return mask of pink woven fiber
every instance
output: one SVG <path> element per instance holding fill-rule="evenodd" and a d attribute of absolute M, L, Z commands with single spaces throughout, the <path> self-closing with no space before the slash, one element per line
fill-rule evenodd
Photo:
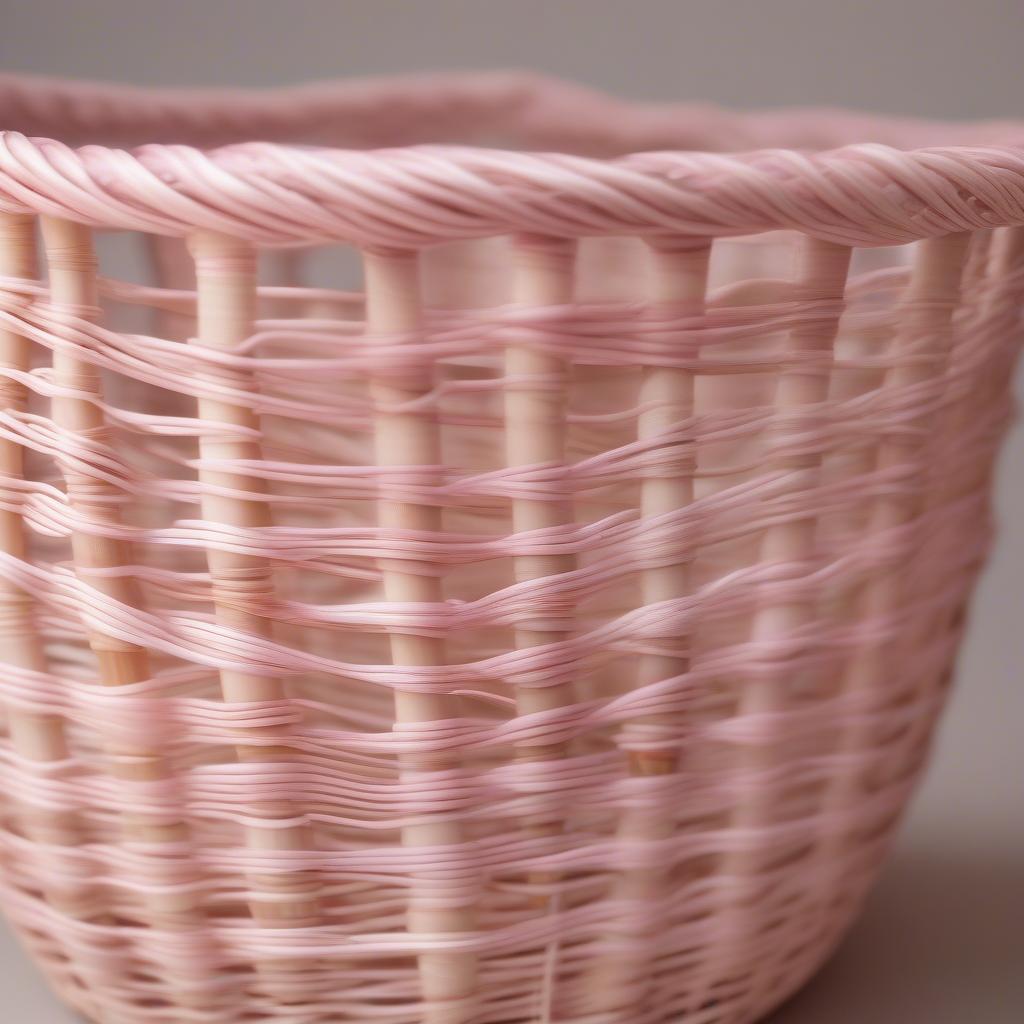
<path fill-rule="evenodd" d="M 1008 419 L 1024 285 L 1024 136 L 1019 125 L 948 126 L 821 112 L 737 116 L 703 108 L 630 106 L 566 85 L 506 74 L 312 86 L 275 93 L 155 92 L 0 77 L 0 203 L 0 896 L 8 916 L 64 1000 L 102 1024 L 341 1024 L 747 1024 L 795 990 L 834 947 L 869 889 L 924 762 L 947 686 L 971 586 L 986 553 L 992 463 Z"/>

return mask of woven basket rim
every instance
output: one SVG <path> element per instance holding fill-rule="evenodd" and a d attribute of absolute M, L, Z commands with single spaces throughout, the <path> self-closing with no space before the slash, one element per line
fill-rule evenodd
<path fill-rule="evenodd" d="M 197 229 L 219 231 L 269 247 L 343 241 L 371 248 L 417 248 L 445 242 L 516 233 L 692 237 L 742 235 L 786 228 L 842 244 L 865 246 L 899 244 L 964 230 L 1024 224 L 1024 124 L 1006 121 L 947 123 L 818 109 L 737 114 L 704 105 L 629 103 L 540 75 L 500 73 L 395 76 L 265 90 L 152 89 L 13 75 L 0 75 L 0 179 L 0 210 L 62 217 L 92 226 L 183 236 Z M 423 145 L 429 136 L 486 138 L 498 126 L 526 151 L 471 145 Z M 88 140 L 142 142 L 125 149 Z M 793 149 L 768 148 L 781 140 Z"/>

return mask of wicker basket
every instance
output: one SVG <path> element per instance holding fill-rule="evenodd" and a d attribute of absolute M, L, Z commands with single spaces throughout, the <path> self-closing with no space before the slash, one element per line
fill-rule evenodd
<path fill-rule="evenodd" d="M 294 1024 L 736 1024 L 757 1018 L 795 989 L 831 951 L 864 897 L 923 764 L 988 536 L 992 461 L 1009 416 L 1024 278 L 1024 152 L 985 144 L 1024 134 L 1006 126 L 949 127 L 817 114 L 743 118 L 699 109 L 628 107 L 570 87 L 507 75 L 366 83 L 263 94 L 143 93 L 49 82 L 0 81 L 0 197 L 0 630 L 0 889 L 7 914 L 63 999 L 103 1024 L 287 1022 Z"/>

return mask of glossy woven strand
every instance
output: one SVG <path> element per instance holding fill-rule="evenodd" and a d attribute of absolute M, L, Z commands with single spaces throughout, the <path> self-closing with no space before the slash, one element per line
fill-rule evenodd
<path fill-rule="evenodd" d="M 39 80 L 0 83 L 0 274 L 0 897 L 6 914 L 62 999 L 99 1024 L 749 1024 L 796 989 L 834 948 L 872 883 L 922 766 L 945 696 L 971 586 L 989 545 L 991 468 L 1007 422 L 1024 287 L 1024 134 L 1014 125 L 945 126 L 825 112 L 742 117 L 702 108 L 631 106 L 553 82 L 487 75 L 354 83 L 271 93 L 153 93 Z"/>

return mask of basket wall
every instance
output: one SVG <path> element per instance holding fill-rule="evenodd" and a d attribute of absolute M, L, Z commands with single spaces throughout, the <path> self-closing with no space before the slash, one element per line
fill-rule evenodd
<path fill-rule="evenodd" d="M 0 625 L 0 890 L 6 912 L 62 997 L 90 1018 L 110 1024 L 379 1021 L 383 1024 L 735 1024 L 756 1019 L 797 987 L 833 948 L 869 888 L 923 761 L 946 691 L 971 586 L 987 550 L 991 465 L 1008 418 L 1024 276 L 1021 228 L 975 226 L 886 247 L 807 231 L 594 230 L 559 191 L 562 233 L 504 230 L 518 200 L 513 187 L 494 230 L 434 229 L 422 209 L 402 209 L 392 245 L 384 217 L 340 240 L 297 242 L 271 194 L 257 230 L 213 230 L 208 211 L 192 231 L 128 230 L 122 194 L 83 156 L 112 205 L 75 216 L 14 187 L 26 153 L 5 142 L 0 223 Z M 205 164 L 192 180 L 221 193 L 226 224 L 249 217 Z"/>

